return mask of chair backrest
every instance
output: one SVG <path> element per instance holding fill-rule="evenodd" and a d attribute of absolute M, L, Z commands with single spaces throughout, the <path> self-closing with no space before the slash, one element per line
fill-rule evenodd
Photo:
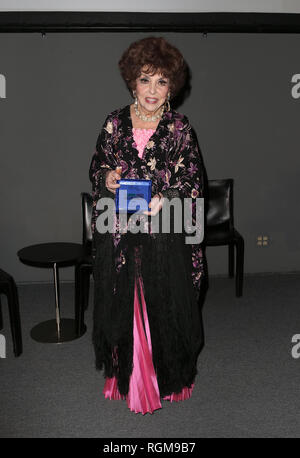
<path fill-rule="evenodd" d="M 82 235 L 82 243 L 84 247 L 84 248 L 89 249 L 91 248 L 92 240 L 92 228 L 91 230 L 92 214 L 93 200 L 91 194 L 90 194 L 86 192 L 82 192 L 81 194 L 82 202 L 82 220 L 83 224 Z"/>
<path fill-rule="evenodd" d="M 221 225 L 226 226 L 230 231 L 233 227 L 233 179 L 229 178 L 230 179 L 222 179 L 208 180 L 208 187 L 207 198 L 208 200 L 206 210 L 206 226 L 217 226 Z"/>

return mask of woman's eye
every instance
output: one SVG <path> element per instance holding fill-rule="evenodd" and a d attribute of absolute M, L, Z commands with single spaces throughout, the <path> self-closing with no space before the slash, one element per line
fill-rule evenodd
<path fill-rule="evenodd" d="M 163 80 L 161 80 L 160 83 L 162 85 L 166 85 L 167 83 L 167 81 Z"/>
<path fill-rule="evenodd" d="M 144 78 L 141 78 L 140 81 L 143 82 L 148 82 L 148 80 Z"/>

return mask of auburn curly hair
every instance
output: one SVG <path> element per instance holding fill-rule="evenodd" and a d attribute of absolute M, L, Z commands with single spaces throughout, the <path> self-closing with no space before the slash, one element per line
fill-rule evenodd
<path fill-rule="evenodd" d="M 136 79 L 141 75 L 141 70 L 145 65 L 146 73 L 152 76 L 156 73 L 161 73 L 165 78 L 169 78 L 170 92 L 170 98 L 176 96 L 185 83 L 187 74 L 187 66 L 182 55 L 178 49 L 169 43 L 162 37 L 155 37 L 151 36 L 132 43 L 129 47 L 123 54 L 118 64 L 122 76 L 126 83 L 127 87 L 131 93 L 136 87 Z"/>

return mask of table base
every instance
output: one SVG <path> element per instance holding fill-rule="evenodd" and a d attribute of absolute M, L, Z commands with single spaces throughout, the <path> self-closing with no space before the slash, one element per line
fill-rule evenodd
<path fill-rule="evenodd" d="M 81 337 L 86 331 L 86 326 L 84 326 L 79 336 L 76 331 L 76 321 L 72 319 L 61 318 L 60 321 L 60 335 L 58 336 L 57 328 L 57 324 L 55 319 L 49 320 L 38 324 L 32 328 L 30 334 L 33 339 L 38 342 L 47 343 L 61 343 L 74 340 Z"/>

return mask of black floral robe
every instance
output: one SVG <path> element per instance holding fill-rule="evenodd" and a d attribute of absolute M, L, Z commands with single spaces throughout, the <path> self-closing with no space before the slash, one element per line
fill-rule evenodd
<path fill-rule="evenodd" d="M 187 117 L 174 110 L 165 112 L 156 130 L 150 138 L 140 159 L 133 137 L 130 104 L 110 113 L 106 119 L 97 140 L 96 147 L 90 166 L 89 174 L 92 185 L 93 207 L 92 225 L 93 239 L 94 313 L 93 341 L 96 358 L 96 369 L 104 369 L 104 377 L 117 377 L 119 393 L 128 394 L 130 376 L 133 368 L 133 324 L 134 282 L 137 274 L 142 276 L 151 336 L 153 361 L 161 396 L 165 396 L 191 386 L 197 373 L 197 357 L 203 345 L 202 318 L 198 301 L 201 284 L 204 278 L 204 254 L 201 244 L 185 244 L 185 232 L 178 233 L 151 232 L 148 215 L 141 215 L 140 220 L 145 232 L 136 234 L 120 231 L 119 214 L 115 215 L 115 231 L 103 233 L 97 231 L 96 220 L 103 210 L 96 209 L 97 201 L 103 197 L 116 198 L 105 186 L 105 174 L 117 166 L 122 166 L 122 178 L 152 179 L 152 196 L 161 191 L 165 199 L 192 197 L 192 221 L 195 222 L 195 198 L 203 197 L 203 163 L 196 139 Z"/>

